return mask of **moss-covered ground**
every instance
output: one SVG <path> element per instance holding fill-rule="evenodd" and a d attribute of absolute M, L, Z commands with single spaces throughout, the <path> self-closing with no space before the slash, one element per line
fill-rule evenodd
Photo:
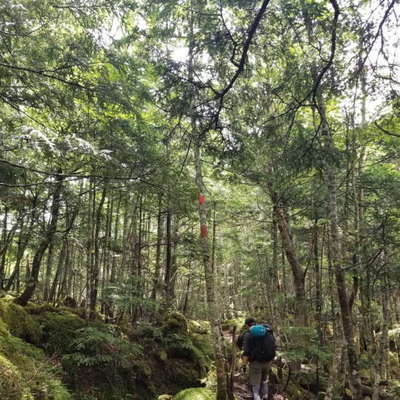
<path fill-rule="evenodd" d="M 0 400 L 152 400 L 162 393 L 176 393 L 187 387 L 199 386 L 202 378 L 206 375 L 211 359 L 211 343 L 206 323 L 188 322 L 181 314 L 175 313 L 164 316 L 157 325 L 144 323 L 133 329 L 126 324 L 124 329 L 115 325 L 106 324 L 98 320 L 89 322 L 83 319 L 79 310 L 32 304 L 24 308 L 13 303 L 11 299 L 0 299 Z"/>

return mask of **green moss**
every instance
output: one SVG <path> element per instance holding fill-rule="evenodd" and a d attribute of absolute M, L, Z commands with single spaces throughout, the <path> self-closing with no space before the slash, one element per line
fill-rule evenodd
<path fill-rule="evenodd" d="M 160 361 L 166 362 L 168 359 L 168 355 L 166 351 L 162 349 L 157 353 L 157 355 Z"/>
<path fill-rule="evenodd" d="M 9 335 L 8 329 L 7 328 L 3 320 L 0 317 L 0 336 L 5 336 Z"/>
<path fill-rule="evenodd" d="M 188 322 L 188 326 L 191 333 L 196 334 L 208 334 L 210 331 L 210 325 L 208 321 L 201 321 L 193 320 L 189 320 Z"/>
<path fill-rule="evenodd" d="M 211 390 L 204 388 L 189 388 L 191 389 L 186 389 L 180 392 L 173 397 L 173 400 L 215 400 L 215 392 L 214 394 Z"/>
<path fill-rule="evenodd" d="M 87 326 L 87 322 L 75 314 L 67 311 L 61 312 L 58 309 L 56 312 L 50 311 L 46 311 L 34 317 L 39 322 L 42 329 L 43 341 L 42 339 L 42 344 L 47 354 L 61 354 L 65 352 L 72 341 L 76 338 L 77 334 L 76 335 L 77 330 L 81 329 Z"/>
<path fill-rule="evenodd" d="M 10 400 L 21 400 L 26 393 L 26 389 L 23 384 L 21 375 L 18 370 L 11 362 L 1 355 L 0 356 L 0 398 Z"/>
<path fill-rule="evenodd" d="M 204 335 L 194 334 L 190 336 L 193 343 L 193 344 L 207 360 L 211 360 L 213 356 L 213 345 L 211 335 Z"/>
<path fill-rule="evenodd" d="M 41 339 L 42 333 L 40 326 L 26 311 L 23 307 L 16 304 L 11 301 L 6 300 L 2 300 L 0 303 L 0 316 L 3 320 L 7 326 L 9 331 L 14 335 L 30 343 L 36 344 L 40 343 Z"/>
<path fill-rule="evenodd" d="M 25 309 L 29 314 L 33 315 L 37 315 L 42 314 L 45 312 L 49 312 L 60 313 L 60 310 L 56 307 L 52 305 L 47 303 L 43 304 L 39 304 L 29 303 L 25 308 Z"/>
<path fill-rule="evenodd" d="M 188 323 L 186 318 L 181 314 L 177 312 L 173 312 L 175 313 L 168 314 L 163 324 L 163 332 L 165 335 L 176 334 L 187 335 L 188 333 Z"/>
<path fill-rule="evenodd" d="M 63 385 L 58 377 L 58 371 L 44 356 L 43 351 L 17 337 L 13 336 L 8 330 L 4 321 L 0 320 L 0 399 L 14 400 L 70 400 L 71 396 Z"/>

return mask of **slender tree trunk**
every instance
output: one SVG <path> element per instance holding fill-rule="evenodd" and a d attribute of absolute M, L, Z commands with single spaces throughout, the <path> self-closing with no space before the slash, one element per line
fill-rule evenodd
<path fill-rule="evenodd" d="M 153 281 L 153 286 L 152 293 L 151 297 L 153 301 L 157 301 L 160 292 L 161 280 L 161 247 L 163 235 L 162 199 L 162 195 L 160 193 L 158 200 L 157 228 L 156 256 L 155 257 L 155 267 Z"/>
<path fill-rule="evenodd" d="M 208 317 L 212 331 L 214 352 L 217 380 L 217 389 L 216 400 L 232 400 L 227 398 L 227 376 L 225 368 L 226 366 L 220 326 L 218 306 L 215 294 L 215 278 L 212 267 L 211 252 L 208 233 L 207 222 L 206 190 L 203 178 L 201 156 L 200 152 L 201 144 L 201 139 L 196 126 L 195 118 L 192 115 L 191 122 L 192 134 L 197 136 L 194 141 L 195 181 L 199 195 L 199 202 L 200 238 L 200 247 L 201 255 L 205 276 L 207 305 Z M 194 50 L 195 46 L 194 27 L 194 17 L 193 0 L 190 0 L 190 18 L 188 76 L 189 80 L 192 81 L 194 72 Z M 190 98 L 191 102 L 195 99 Z"/>
<path fill-rule="evenodd" d="M 25 220 L 26 219 L 22 218 L 19 225 L 19 233 L 17 247 L 17 251 L 15 263 L 13 271 L 10 276 L 8 280 L 4 291 L 8 292 L 14 286 L 15 290 L 19 293 L 19 286 L 20 278 L 19 280 L 20 269 L 21 263 L 26 249 L 28 245 L 30 236 L 27 232 L 31 232 L 34 224 L 34 216 L 32 215 L 30 219 L 29 225 L 27 229 L 25 229 L 24 224 Z"/>
<path fill-rule="evenodd" d="M 58 296 L 57 295 L 58 290 L 56 289 L 59 287 L 62 274 L 63 265 L 65 257 L 66 251 L 66 239 L 64 239 L 62 243 L 62 246 L 59 255 L 55 275 L 49 292 L 48 301 L 55 303 Z"/>
<path fill-rule="evenodd" d="M 43 238 L 39 244 L 38 248 L 33 258 L 31 272 L 24 291 L 15 301 L 17 304 L 26 305 L 33 295 L 37 286 L 41 263 L 43 256 L 51 242 L 56 232 L 60 207 L 62 187 L 63 187 L 63 175 L 56 175 L 55 182 L 54 191 L 50 213 L 50 220 L 46 231 Z"/>
<path fill-rule="evenodd" d="M 5 269 L 6 259 L 6 254 L 9 242 L 7 237 L 8 217 L 8 208 L 6 205 L 4 208 L 3 218 L 2 235 L 2 242 L 0 248 L 0 289 L 1 291 L 4 287 Z"/>
<path fill-rule="evenodd" d="M 170 208 L 168 208 L 166 212 L 166 241 L 165 264 L 165 276 L 164 281 L 165 295 L 165 299 L 166 307 L 168 310 L 171 306 L 172 302 L 171 296 L 170 298 L 171 292 L 172 268 L 172 245 L 173 247 L 172 240 L 172 217 Z"/>
<path fill-rule="evenodd" d="M 344 335 L 346 342 L 347 355 L 349 363 L 349 378 L 355 395 L 355 399 L 358 400 L 362 398 L 357 355 L 354 342 L 353 325 L 349 300 L 346 287 L 345 273 L 341 263 L 341 239 L 339 235 L 338 222 L 337 197 L 337 187 L 335 166 L 331 165 L 325 165 L 325 174 L 328 190 L 328 200 L 330 224 L 330 248 L 340 308 Z M 320 104 L 320 109 L 323 133 L 326 141 L 326 149 L 329 155 L 334 153 L 334 146 L 333 142 L 326 119 L 323 106 Z"/>
<path fill-rule="evenodd" d="M 52 241 L 49 246 L 47 257 L 46 269 L 45 273 L 44 290 L 43 297 L 44 301 L 48 301 L 49 299 L 50 282 L 52 269 L 54 254 L 54 244 Z"/>
<path fill-rule="evenodd" d="M 90 317 L 93 317 L 95 312 L 97 302 L 98 294 L 99 281 L 100 265 L 100 244 L 99 239 L 101 227 L 103 207 L 105 202 L 107 190 L 105 185 L 102 191 L 101 197 L 97 209 L 96 208 L 95 194 L 93 194 L 93 211 L 94 215 L 93 226 L 93 251 L 90 275 L 89 277 L 90 281 L 89 306 L 90 313 Z"/>
<path fill-rule="evenodd" d="M 207 211 L 205 197 L 205 186 L 203 180 L 199 145 L 198 142 L 195 146 L 196 183 L 199 193 L 199 208 L 200 230 L 200 246 L 203 265 L 205 273 L 208 314 L 213 336 L 214 344 L 214 353 L 216 366 L 217 380 L 217 395 L 216 400 L 227 400 L 227 382 L 226 377 L 225 364 L 220 326 L 218 307 L 215 295 L 215 278 L 212 267 L 211 258 L 211 252 L 208 234 L 207 221 Z"/>
<path fill-rule="evenodd" d="M 268 183 L 268 191 L 275 208 L 278 227 L 282 240 L 283 247 L 287 259 L 292 271 L 294 286 L 295 286 L 296 304 L 296 323 L 300 326 L 306 326 L 308 322 L 306 305 L 305 286 L 305 272 L 302 267 L 297 256 L 292 234 L 291 231 L 286 207 L 283 202 L 279 197 L 279 196 L 273 189 L 271 183 Z"/>

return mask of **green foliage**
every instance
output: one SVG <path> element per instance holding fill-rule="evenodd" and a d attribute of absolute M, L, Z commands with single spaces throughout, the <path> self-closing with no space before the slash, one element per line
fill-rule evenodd
<path fill-rule="evenodd" d="M 314 329 L 307 327 L 291 326 L 283 329 L 282 331 L 287 339 L 287 343 L 284 344 L 283 355 L 288 361 L 299 362 L 309 364 L 318 360 L 323 365 L 328 365 L 328 364 L 332 357 L 332 352 L 327 345 L 322 345 L 319 343 L 319 339 Z"/>
<path fill-rule="evenodd" d="M 136 328 L 135 332 L 135 336 L 140 338 L 145 341 L 154 341 L 158 342 L 162 341 L 163 335 L 164 337 L 163 331 L 161 326 L 155 325 L 148 322 L 143 322 Z"/>
<path fill-rule="evenodd" d="M 87 322 L 74 313 L 67 310 L 53 309 L 46 307 L 36 308 L 33 310 L 35 319 L 39 322 L 43 333 L 43 339 L 41 345 L 49 355 L 59 355 L 64 353 L 73 339 L 77 337 L 77 331 L 87 325 Z"/>
<path fill-rule="evenodd" d="M 114 336 L 108 331 L 101 330 L 94 327 L 88 327 L 78 329 L 76 338 L 70 342 L 67 353 L 62 356 L 63 364 L 69 369 L 76 367 L 94 367 L 105 368 L 112 367 L 115 369 L 120 367 L 126 369 L 132 366 L 134 360 L 143 354 L 143 349 L 139 344 L 135 344 Z"/>
<path fill-rule="evenodd" d="M 143 283 L 143 279 L 131 278 L 125 282 L 121 284 L 117 285 L 109 285 L 105 288 L 104 293 L 104 298 L 106 301 L 110 301 L 121 309 L 126 311 L 139 307 L 144 310 L 148 310 L 152 311 L 156 309 L 157 305 L 154 301 L 148 298 L 144 294 Z"/>

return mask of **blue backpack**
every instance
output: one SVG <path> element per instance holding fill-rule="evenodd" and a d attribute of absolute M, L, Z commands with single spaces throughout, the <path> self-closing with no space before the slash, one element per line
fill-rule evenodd
<path fill-rule="evenodd" d="M 250 334 L 249 347 L 249 357 L 250 361 L 256 361 L 265 362 L 270 361 L 274 359 L 276 355 L 276 345 L 275 340 L 272 329 L 267 325 L 256 324 L 252 326 L 249 330 Z"/>

